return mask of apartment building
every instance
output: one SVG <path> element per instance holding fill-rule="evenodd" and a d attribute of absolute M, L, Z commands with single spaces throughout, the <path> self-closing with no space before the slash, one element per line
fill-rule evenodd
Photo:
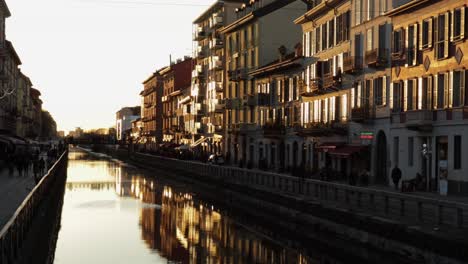
<path fill-rule="evenodd" d="M 249 95 L 255 95 L 257 87 L 255 78 L 255 74 L 249 76 L 249 73 L 278 59 L 278 49 L 293 48 L 301 39 L 301 29 L 294 24 L 293 20 L 307 10 L 307 5 L 302 1 L 286 0 L 288 1 L 256 0 L 240 5 L 236 11 L 237 19 L 219 31 L 225 35 L 225 54 L 226 58 L 225 73 L 225 88 L 224 95 L 226 99 L 225 122 L 225 152 L 228 160 L 236 164 L 243 165 L 258 166 L 259 157 L 256 157 L 262 137 L 262 128 L 259 124 L 261 107 L 251 101 L 249 106 Z"/>
<path fill-rule="evenodd" d="M 189 105 L 190 109 L 190 117 L 187 123 L 187 129 L 192 135 L 192 141 L 190 142 L 193 148 L 203 145 L 204 151 L 215 152 L 220 152 L 221 144 L 223 136 L 222 130 L 224 110 L 223 112 L 224 70 L 224 37 L 220 30 L 223 26 L 230 24 L 236 19 L 235 9 L 244 1 L 240 0 L 225 0 L 223 1 L 217 1 L 204 12 L 193 22 L 194 28 L 194 56 L 196 59 L 196 65 L 192 74 L 192 87 L 191 96 L 193 97 Z"/>
<path fill-rule="evenodd" d="M 280 47 L 278 51 L 278 59 L 249 73 L 250 76 L 255 79 L 255 89 L 253 94 L 249 94 L 244 103 L 248 106 L 257 107 L 258 118 L 257 123 L 261 129 L 256 130 L 256 136 L 258 139 L 256 145 L 249 144 L 247 165 L 277 171 L 289 171 L 294 172 L 294 169 L 302 165 L 302 160 L 298 158 L 299 146 L 302 146 L 302 138 L 296 133 L 301 121 L 301 102 L 302 74 L 304 69 L 303 60 L 302 43 L 297 43 L 292 52 L 288 52 L 285 46 Z"/>
<path fill-rule="evenodd" d="M 301 103 L 301 119 L 296 129 L 301 138 L 287 144 L 286 148 L 292 150 L 293 156 L 298 156 L 303 162 L 305 171 L 314 172 L 324 169 L 340 172 L 343 178 L 350 175 L 352 166 L 355 167 L 360 159 L 356 156 L 362 151 L 360 146 L 352 145 L 349 139 L 350 123 L 350 113 L 352 97 L 353 78 L 345 71 L 344 64 L 351 56 L 351 17 L 352 11 L 351 0 L 335 0 L 333 1 L 315 1 L 307 12 L 295 20 L 295 23 L 301 26 L 303 31 L 303 54 L 307 62 L 302 76 Z"/>
<path fill-rule="evenodd" d="M 143 140 L 145 145 L 148 150 L 156 150 L 158 146 L 162 141 L 163 136 L 162 133 L 162 104 L 161 100 L 163 91 L 163 81 L 161 76 L 158 71 L 155 72 L 143 82 L 144 89 L 140 94 L 142 97 L 143 104 L 142 107 L 141 117 L 143 125 Z"/>
<path fill-rule="evenodd" d="M 184 60 L 179 60 L 167 67 L 166 67 L 159 71 L 163 81 L 163 95 L 161 99 L 163 115 L 163 141 L 177 143 L 181 142 L 182 136 L 182 132 L 185 128 L 183 118 L 177 115 L 178 105 L 178 97 L 188 88 L 190 88 L 191 82 L 191 77 L 194 61 L 189 57 L 185 57 Z"/>
<path fill-rule="evenodd" d="M 138 105 L 137 107 L 125 107 L 116 112 L 116 129 L 117 133 L 116 137 L 118 141 L 125 141 L 127 135 L 130 135 L 132 127 L 132 122 L 140 118 L 141 109 Z"/>
<path fill-rule="evenodd" d="M 1 84 L 0 93 L 1 102 L 0 107 L 0 129 L 12 134 L 16 133 L 16 120 L 18 112 L 17 109 L 17 93 L 19 74 L 19 70 L 18 66 L 21 65 L 21 61 L 12 44 L 10 41 L 5 41 L 5 45 L 0 54 L 1 58 L 0 63 L 0 80 Z"/>
<path fill-rule="evenodd" d="M 40 98 L 41 94 L 39 90 L 34 88 L 31 88 L 30 93 L 31 102 L 32 106 L 31 111 L 32 109 L 32 117 L 33 121 L 32 124 L 31 129 L 28 134 L 28 137 L 32 138 L 36 138 L 40 136 L 41 135 L 42 119 L 42 106 L 43 102 Z"/>
<path fill-rule="evenodd" d="M 448 194 L 468 194 L 468 133 L 468 111 L 467 74 L 468 58 L 464 55 L 468 53 L 468 45 L 466 41 L 466 7 L 468 1 L 452 0 L 443 1 L 411 1 L 389 12 L 393 22 L 392 79 L 389 104 L 392 112 L 389 142 L 390 149 L 389 158 L 392 167 L 396 165 L 402 169 L 404 179 L 413 179 L 418 173 L 427 179 L 427 189 L 437 190 L 441 181 L 448 181 Z"/>
<path fill-rule="evenodd" d="M 16 123 L 16 135 L 23 137 L 28 137 L 33 120 L 32 102 L 30 98 L 30 93 L 32 86 L 31 80 L 26 76 L 21 71 L 18 82 L 17 95 L 17 107 L 18 113 Z"/>

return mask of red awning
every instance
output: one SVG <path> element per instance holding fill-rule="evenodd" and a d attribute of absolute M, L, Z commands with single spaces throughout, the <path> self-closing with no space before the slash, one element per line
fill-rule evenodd
<path fill-rule="evenodd" d="M 342 157 L 349 157 L 366 149 L 368 147 L 364 146 L 351 146 L 347 145 L 349 146 L 344 146 L 339 148 L 333 149 L 331 149 L 328 153 L 331 155 Z"/>

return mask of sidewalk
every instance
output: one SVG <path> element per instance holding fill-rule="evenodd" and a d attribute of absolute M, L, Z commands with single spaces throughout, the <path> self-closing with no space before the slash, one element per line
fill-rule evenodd
<path fill-rule="evenodd" d="M 35 183 L 33 173 L 31 168 L 26 175 L 22 176 L 18 176 L 18 172 L 15 168 L 14 175 L 9 175 L 8 168 L 0 168 L 0 227 L 4 228 L 3 227 L 9 220 L 13 215 L 17 209 L 22 203 L 26 197 L 32 190 L 35 186 Z M 48 170 L 47 166 L 45 171 L 49 171 Z M 41 155 L 46 158 L 44 154 Z"/>

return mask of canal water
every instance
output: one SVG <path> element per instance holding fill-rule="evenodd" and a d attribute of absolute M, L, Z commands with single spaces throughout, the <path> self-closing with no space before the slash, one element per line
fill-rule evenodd
<path fill-rule="evenodd" d="M 229 211 L 205 200 L 190 187 L 169 179 L 167 175 L 145 171 L 119 161 L 96 154 L 76 150 L 69 153 L 68 177 L 65 193 L 61 221 L 61 228 L 58 235 L 54 264 L 131 263 L 139 264 L 156 263 L 344 263 L 324 254 L 317 253 L 311 254 L 303 249 L 295 248 L 290 242 L 284 241 L 278 242 L 258 230 L 237 222 Z"/>

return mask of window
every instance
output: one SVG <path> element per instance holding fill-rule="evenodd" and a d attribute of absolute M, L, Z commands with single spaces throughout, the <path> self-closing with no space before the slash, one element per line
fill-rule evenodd
<path fill-rule="evenodd" d="M 367 30 L 367 46 L 366 50 L 369 51 L 373 50 L 373 28 L 371 28 Z"/>
<path fill-rule="evenodd" d="M 421 35 L 420 46 L 421 49 L 427 49 L 432 47 L 433 37 L 433 19 L 431 18 L 427 19 L 425 19 L 422 23 Z"/>
<path fill-rule="evenodd" d="M 362 23 L 362 0 L 355 0 L 355 24 L 358 25 Z"/>
<path fill-rule="evenodd" d="M 418 28 L 418 24 L 414 24 L 409 26 L 408 31 L 408 39 L 407 44 L 408 42 L 407 53 L 407 65 L 409 66 L 413 66 L 417 64 L 417 44 Z"/>
<path fill-rule="evenodd" d="M 403 102 L 403 82 L 399 81 L 401 82 L 397 82 L 393 83 L 393 110 L 394 112 L 398 112 L 401 111 L 403 105 L 402 100 Z"/>
<path fill-rule="evenodd" d="M 408 140 L 408 166 L 412 167 L 414 164 L 414 137 L 409 137 Z"/>
<path fill-rule="evenodd" d="M 462 157 L 461 159 L 462 153 L 462 139 L 460 135 L 456 135 L 454 138 L 454 169 L 457 170 L 461 169 L 462 167 Z"/>
<path fill-rule="evenodd" d="M 343 14 L 343 38 L 342 36 L 343 41 L 346 41 L 350 39 L 350 34 L 351 16 L 351 11 L 347 11 L 347 12 Z"/>
<path fill-rule="evenodd" d="M 336 37 L 335 36 L 336 41 L 336 44 L 338 44 L 342 42 L 343 40 L 343 20 L 344 14 L 342 14 L 336 17 L 336 33 L 335 31 Z"/>
<path fill-rule="evenodd" d="M 407 101 L 406 106 L 406 110 L 415 110 L 415 106 L 416 106 L 415 102 L 417 102 L 416 85 L 415 86 L 416 82 L 415 80 L 408 80 L 406 90 L 407 88 L 406 97 Z"/>
<path fill-rule="evenodd" d="M 429 110 L 432 109 L 432 76 L 422 77 L 422 90 L 421 94 L 422 98 L 421 100 L 422 104 L 421 108 L 425 110 Z"/>
<path fill-rule="evenodd" d="M 368 0 L 367 3 L 367 20 L 370 20 L 374 18 L 375 8 L 375 0 Z"/>
<path fill-rule="evenodd" d="M 441 59 L 448 58 L 449 52 L 449 12 L 442 14 L 438 16 L 436 24 L 435 33 L 435 39 L 436 37 L 435 44 L 436 45 L 435 54 L 437 59 Z"/>
<path fill-rule="evenodd" d="M 442 73 L 437 75 L 437 92 L 434 94 L 438 97 L 434 100 L 437 102 L 436 107 L 437 109 L 441 109 L 448 106 L 448 73 Z"/>
<path fill-rule="evenodd" d="M 318 52 L 322 50 L 321 41 L 321 31 L 320 33 L 321 27 L 317 27 L 315 30 L 316 35 L 315 39 L 316 45 L 315 43 L 316 49 L 317 53 Z"/>
<path fill-rule="evenodd" d="M 379 0 L 379 15 L 384 15 L 385 12 L 387 12 L 387 0 Z"/>
<path fill-rule="evenodd" d="M 393 157 L 395 165 L 398 166 L 399 162 L 399 137 L 394 137 L 393 144 Z"/>
<path fill-rule="evenodd" d="M 327 23 L 323 24 L 322 25 L 322 39 L 321 37 L 322 43 L 322 50 L 326 50 L 328 46 L 327 45 L 328 36 Z"/>
<path fill-rule="evenodd" d="M 451 41 L 455 41 L 459 40 L 464 39 L 465 31 L 465 7 L 461 7 L 452 11 L 452 22 L 451 29 L 452 27 L 451 34 Z"/>
<path fill-rule="evenodd" d="M 394 31 L 393 34 L 392 51 L 393 55 L 397 55 L 399 56 L 403 54 L 404 48 L 404 30 L 402 27 L 401 29 Z"/>
<path fill-rule="evenodd" d="M 386 78 L 384 77 L 381 77 L 374 79 L 374 100 L 376 105 L 378 106 L 385 105 L 385 96 L 386 98 L 385 90 L 385 86 L 384 82 L 386 82 Z"/>
<path fill-rule="evenodd" d="M 309 32 L 310 38 L 310 56 L 313 56 L 316 52 L 315 33 L 315 28 L 313 31 Z"/>
<path fill-rule="evenodd" d="M 452 85 L 453 93 L 453 99 L 452 106 L 455 107 L 459 107 L 464 105 L 465 103 L 465 93 L 466 87 L 465 89 L 466 79 L 466 75 L 464 70 L 460 71 L 454 71 L 453 74 L 453 87 Z"/>
<path fill-rule="evenodd" d="M 329 48 L 333 47 L 335 43 L 334 44 L 335 31 L 334 33 L 335 26 L 335 22 L 333 19 L 328 22 L 329 33 L 328 36 L 329 40 L 328 41 L 328 46 Z"/>

